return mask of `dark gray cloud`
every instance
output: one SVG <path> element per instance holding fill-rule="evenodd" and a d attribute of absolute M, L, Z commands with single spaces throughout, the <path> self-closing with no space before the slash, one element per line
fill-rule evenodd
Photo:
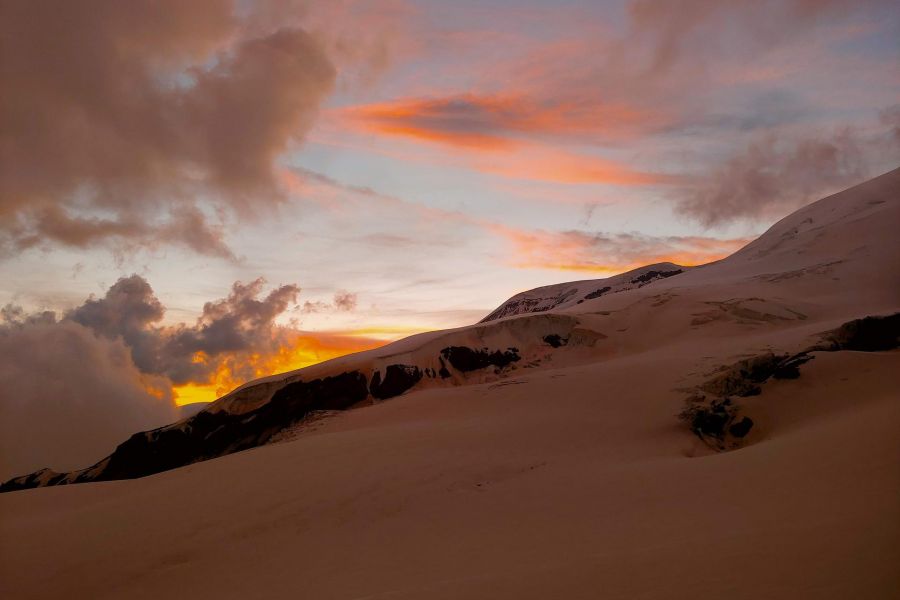
<path fill-rule="evenodd" d="M 803 137 L 768 134 L 752 143 L 739 154 L 731 158 L 708 174 L 700 176 L 696 184 L 682 189 L 675 205 L 678 211 L 708 227 L 726 224 L 736 220 L 770 220 L 784 215 L 805 204 L 860 182 L 873 175 L 872 165 L 884 165 L 884 170 L 895 167 L 900 158 L 900 143 L 893 130 L 876 135 L 866 135 L 852 128 L 846 128 L 829 135 Z"/>
<path fill-rule="evenodd" d="M 135 346 L 138 336 L 147 330 L 149 326 L 163 319 L 166 310 L 154 294 L 149 283 L 139 275 L 121 278 L 111 286 L 103 298 L 90 298 L 67 314 L 66 318 L 92 329 L 96 334 L 111 338 L 122 337 L 129 346 Z"/>
<path fill-rule="evenodd" d="M 0 412 L 0 479 L 48 466 L 57 470 L 82 467 L 105 455 L 130 434 L 174 421 L 177 416 L 172 401 L 172 386 L 188 382 L 207 383 L 218 369 L 226 365 L 233 378 L 244 381 L 255 376 L 249 355 L 272 354 L 291 343 L 295 331 L 274 321 L 296 303 L 300 288 L 295 285 L 281 285 L 264 294 L 265 281 L 260 278 L 247 284 L 236 282 L 226 298 L 205 303 L 201 316 L 193 325 L 161 325 L 166 310 L 147 281 L 139 275 L 120 278 L 102 297 L 89 299 L 60 317 L 49 311 L 30 314 L 10 304 L 0 310 Z"/>
<path fill-rule="evenodd" d="M 285 344 L 287 331 L 276 325 L 275 320 L 297 301 L 301 289 L 296 285 L 284 285 L 272 290 L 263 298 L 258 298 L 266 282 L 261 278 L 246 285 L 236 281 L 228 298 L 205 304 L 201 316 L 195 325 L 153 329 L 161 344 L 156 356 L 158 362 L 154 365 L 148 365 L 149 370 L 164 374 L 176 383 L 203 380 L 218 367 L 217 357 L 251 351 L 259 353 L 272 353 Z M 193 360 L 197 353 L 201 353 L 207 358 L 203 363 Z M 247 378 L 253 376 L 252 372 L 235 374 Z"/>
<path fill-rule="evenodd" d="M 75 248 L 86 248 L 101 243 L 109 243 L 118 250 L 132 250 L 138 248 L 155 248 L 163 245 L 182 246 L 198 253 L 232 260 L 236 258 L 225 242 L 223 227 L 209 222 L 206 216 L 195 208 L 186 206 L 172 208 L 166 217 L 155 221 L 130 211 L 123 211 L 114 218 L 79 217 L 71 214 L 59 205 L 50 205 L 40 208 L 30 208 L 19 213 L 14 222 L 4 231 L 0 226 L 0 256 L 13 250 L 20 251 L 53 243 Z"/>
<path fill-rule="evenodd" d="M 20 327 L 28 325 L 41 324 L 52 324 L 56 322 L 56 314 L 52 311 L 42 311 L 35 313 L 27 313 L 18 305 L 8 304 L 0 308 L 0 328 L 4 328 L 13 326 Z"/>
<path fill-rule="evenodd" d="M 297 285 L 282 285 L 260 298 L 266 282 L 261 278 L 246 284 L 235 282 L 227 298 L 205 303 L 201 316 L 194 325 L 158 326 L 166 310 L 157 298 L 148 282 L 139 275 L 119 279 L 102 298 L 92 298 L 66 314 L 63 320 L 74 321 L 111 340 L 121 339 L 130 350 L 135 365 L 142 373 L 164 376 L 176 384 L 192 381 L 205 381 L 219 366 L 218 357 L 249 351 L 267 353 L 275 350 L 284 343 L 284 332 L 274 321 L 297 301 L 300 289 Z M 198 353 L 202 353 L 204 360 L 199 360 Z"/>
<path fill-rule="evenodd" d="M 233 258 L 222 238 L 221 223 L 195 207 L 198 198 L 242 216 L 256 214 L 282 199 L 275 167 L 275 159 L 309 130 L 319 105 L 332 89 L 337 74 L 324 39 L 301 28 L 296 15 L 304 15 L 306 3 L 236 3 L 229 0 L 154 0 L 73 2 L 0 0 L 0 180 L 0 246 L 7 254 L 36 246 L 52 244 L 81 248 L 104 242 L 118 247 L 177 244 L 205 254 Z"/>
<path fill-rule="evenodd" d="M 161 366 L 164 347 L 164 329 L 153 326 L 164 318 L 165 309 L 154 293 L 148 282 L 138 275 L 121 278 L 111 286 L 103 298 L 90 298 L 81 305 L 67 313 L 63 319 L 78 323 L 110 341 L 121 340 L 129 350 L 134 364 L 141 372 L 156 375 L 167 375 Z"/>

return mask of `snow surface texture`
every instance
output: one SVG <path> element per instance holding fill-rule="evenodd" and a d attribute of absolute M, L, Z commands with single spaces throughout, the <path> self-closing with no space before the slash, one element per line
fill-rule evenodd
<path fill-rule="evenodd" d="M 260 418 L 273 427 L 251 430 L 268 445 L 138 479 L 20 491 L 0 495 L 0 596 L 20 598 L 218 597 L 437 598 L 896 598 L 900 543 L 900 411 L 898 350 L 817 352 L 798 368 L 799 378 L 767 379 L 752 395 L 731 398 L 753 422 L 736 451 L 718 453 L 676 417 L 698 388 L 722 392 L 735 364 L 767 354 L 793 356 L 821 343 L 823 333 L 865 316 L 895 314 L 900 306 L 900 169 L 801 209 L 728 259 L 618 291 L 584 297 L 630 278 L 562 285 L 522 294 L 503 304 L 537 298 L 473 326 L 412 336 L 395 344 L 247 384 L 196 415 L 164 430 L 183 431 L 218 420 L 240 440 Z M 329 408 L 303 405 L 329 379 L 330 400 L 362 408 L 333 413 L 305 428 L 301 424 Z M 38 485 L 58 476 L 36 473 Z"/>
<path fill-rule="evenodd" d="M 482 320 L 486 322 L 517 315 L 569 308 L 604 295 L 638 288 L 658 280 L 677 275 L 690 268 L 669 263 L 657 263 L 604 279 L 585 280 L 541 287 L 518 294 L 512 297 Z"/>

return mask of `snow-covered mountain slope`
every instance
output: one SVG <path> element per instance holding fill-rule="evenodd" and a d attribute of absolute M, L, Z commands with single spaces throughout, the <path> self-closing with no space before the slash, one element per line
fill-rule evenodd
<path fill-rule="evenodd" d="M 690 267 L 681 266 L 666 262 L 646 266 L 607 278 L 578 281 L 544 286 L 520 293 L 512 297 L 480 321 L 486 322 L 517 315 L 567 308 L 604 295 L 638 288 L 658 280 L 680 274 Z"/>
<path fill-rule="evenodd" d="M 65 474 L 44 470 L 8 481 L 0 490 L 139 477 L 265 444 L 283 429 L 320 411 L 341 410 L 371 404 L 414 390 L 498 382 L 528 370 L 596 362 L 646 351 L 685 340 L 738 336 L 748 340 L 774 329 L 792 331 L 794 351 L 823 331 L 869 314 L 890 314 L 900 308 L 900 256 L 895 230 L 900 222 L 900 169 L 808 206 L 778 222 L 756 241 L 722 261 L 689 269 L 670 264 L 653 265 L 610 278 L 543 287 L 513 297 L 478 324 L 457 329 L 420 334 L 377 349 L 343 357 L 289 373 L 275 375 L 245 384 L 190 418 L 156 430 L 135 434 L 110 456 L 84 470 Z"/>

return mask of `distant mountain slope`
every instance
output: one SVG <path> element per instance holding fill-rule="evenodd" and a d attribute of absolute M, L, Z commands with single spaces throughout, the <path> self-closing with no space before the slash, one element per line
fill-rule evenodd
<path fill-rule="evenodd" d="M 589 300 L 605 295 L 638 288 L 658 280 L 677 275 L 690 268 L 666 262 L 646 266 L 606 278 L 571 282 L 544 286 L 520 293 L 509 299 L 483 319 L 482 323 L 516 315 L 568 308 Z"/>
<path fill-rule="evenodd" d="M 137 433 L 99 463 L 81 471 L 58 473 L 46 469 L 5 482 L 0 492 L 42 486 L 140 477 L 265 444 L 282 430 L 323 410 L 335 411 L 370 404 L 414 390 L 482 383 L 497 383 L 526 370 L 591 363 L 658 350 L 666 345 L 696 339 L 715 348 L 724 339 L 748 340 L 778 332 L 788 332 L 777 343 L 804 348 L 816 334 L 869 314 L 895 312 L 900 305 L 900 250 L 896 231 L 900 221 L 900 169 L 812 204 L 779 221 L 758 239 L 725 260 L 689 269 L 668 263 L 652 265 L 610 278 L 547 286 L 515 295 L 477 325 L 416 335 L 387 346 L 247 383 L 190 418 L 153 431 Z M 706 359 L 720 361 L 703 368 L 718 368 L 722 361 L 712 350 Z"/>

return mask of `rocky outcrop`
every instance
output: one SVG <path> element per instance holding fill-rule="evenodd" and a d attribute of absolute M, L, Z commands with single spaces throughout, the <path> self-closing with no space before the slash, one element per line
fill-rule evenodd
<path fill-rule="evenodd" d="M 698 386 L 686 400 L 684 408 L 678 417 L 688 424 L 691 430 L 708 445 L 719 451 L 739 447 L 743 438 L 748 435 L 754 424 L 750 417 L 741 415 L 741 408 L 736 399 L 760 394 L 764 383 L 770 379 L 797 379 L 800 375 L 799 367 L 814 358 L 813 351 L 888 351 L 900 347 L 900 313 L 886 316 L 869 316 L 847 322 L 835 329 L 821 334 L 822 341 L 802 352 L 791 355 L 767 353 L 742 360 L 722 369 L 717 375 Z"/>
<path fill-rule="evenodd" d="M 330 377 L 290 383 L 276 392 L 270 401 L 256 409 L 244 414 L 204 411 L 182 422 L 154 430 L 137 433 L 118 446 L 111 455 L 88 469 L 65 474 L 57 474 L 47 478 L 48 470 L 13 479 L 0 486 L 0 492 L 50 485 L 137 478 L 258 446 L 268 442 L 273 435 L 315 411 L 330 410 L 344 410 L 366 399 L 368 392 L 366 377 L 357 370 Z"/>
<path fill-rule="evenodd" d="M 759 395 L 762 390 L 761 385 L 771 378 L 782 379 L 791 379 L 799 376 L 799 366 L 815 358 L 806 351 L 794 355 L 767 353 L 742 360 L 722 369 L 719 374 L 700 385 L 685 402 L 685 406 L 679 416 L 701 440 L 714 449 L 725 450 L 739 447 L 754 425 L 753 419 L 742 414 L 742 407 L 736 402 L 738 398 Z"/>
<path fill-rule="evenodd" d="M 570 287 L 559 291 L 558 293 L 547 296 L 532 298 L 512 298 L 480 321 L 483 323 L 499 319 L 508 316 L 528 313 L 543 312 L 551 310 L 565 303 L 578 293 L 578 288 Z"/>
<path fill-rule="evenodd" d="M 569 342 L 568 338 L 564 338 L 558 334 L 550 334 L 543 337 L 543 341 L 549 345 L 554 348 L 558 348 L 564 346 Z"/>
<path fill-rule="evenodd" d="M 374 370 L 370 382 L 363 372 L 355 370 L 307 381 L 291 379 L 277 387 L 268 400 L 252 409 L 240 412 L 219 409 L 205 410 L 176 424 L 132 435 L 110 455 L 87 469 L 65 473 L 59 473 L 46 469 L 10 480 L 0 486 L 1 492 L 53 485 L 136 478 L 146 476 L 266 444 L 282 431 L 314 413 L 347 410 L 371 397 L 382 400 L 397 396 L 411 389 L 426 376 L 443 380 L 454 378 L 450 368 L 462 374 L 490 367 L 500 370 L 521 359 L 518 349 L 511 347 L 506 349 L 472 348 L 460 345 L 444 347 L 436 358 L 440 369 L 395 363 Z"/>
<path fill-rule="evenodd" d="M 443 379 L 450 378 L 452 376 L 450 372 L 447 368 L 443 358 L 440 358 L 440 368 L 438 372 L 439 376 Z"/>
<path fill-rule="evenodd" d="M 754 423 L 751 418 L 745 416 L 741 420 L 730 425 L 728 430 L 731 435 L 737 438 L 743 438 L 748 434 Z"/>
<path fill-rule="evenodd" d="M 509 348 L 505 351 L 497 350 L 492 351 L 487 348 L 475 349 L 464 346 L 450 346 L 441 350 L 441 357 L 446 359 L 452 367 L 461 372 L 468 372 L 493 366 L 498 368 L 502 368 L 521 359 L 517 348 Z"/>
<path fill-rule="evenodd" d="M 613 289 L 609 286 L 605 286 L 596 290 L 585 295 L 584 299 L 588 300 L 597 298 L 603 295 Z"/>
<path fill-rule="evenodd" d="M 814 348 L 826 351 L 850 350 L 855 351 L 885 351 L 900 347 L 900 312 L 886 316 L 869 316 L 845 323 L 838 328 L 824 334 L 822 343 Z"/>
<path fill-rule="evenodd" d="M 118 446 L 112 454 L 87 469 L 65 473 L 44 470 L 10 480 L 0 487 L 4 491 L 44 486 L 141 477 L 270 443 L 299 422 L 306 422 L 314 414 L 346 410 L 369 399 L 384 400 L 401 395 L 419 386 L 462 385 L 495 379 L 525 357 L 545 356 L 549 349 L 565 346 L 591 347 L 606 337 L 602 333 L 580 326 L 578 318 L 570 315 L 542 314 L 474 327 L 468 330 L 425 340 L 424 344 L 398 353 L 379 356 L 361 355 L 352 371 L 342 360 L 339 367 L 329 367 L 327 362 L 312 368 L 268 377 L 242 386 L 195 415 L 168 426 L 133 435 Z M 504 346 L 496 345 L 501 338 Z"/>
<path fill-rule="evenodd" d="M 645 284 L 658 279 L 667 278 L 682 273 L 684 269 L 676 269 L 674 270 L 663 271 L 651 270 L 646 272 L 630 280 L 632 284 Z"/>
<path fill-rule="evenodd" d="M 423 373 L 417 366 L 398 364 L 391 364 L 385 368 L 385 375 L 382 380 L 381 371 L 375 371 L 370 384 L 369 390 L 373 397 L 379 399 L 387 399 L 402 394 L 411 388 L 422 379 Z"/>
<path fill-rule="evenodd" d="M 740 361 L 728 367 L 719 375 L 703 384 L 700 389 L 704 392 L 715 396 L 724 397 L 736 396 L 741 397 L 756 395 L 761 392 L 760 385 L 772 377 L 781 378 L 794 378 L 799 375 L 798 367 L 813 358 L 806 352 L 793 355 L 767 353 Z"/>

